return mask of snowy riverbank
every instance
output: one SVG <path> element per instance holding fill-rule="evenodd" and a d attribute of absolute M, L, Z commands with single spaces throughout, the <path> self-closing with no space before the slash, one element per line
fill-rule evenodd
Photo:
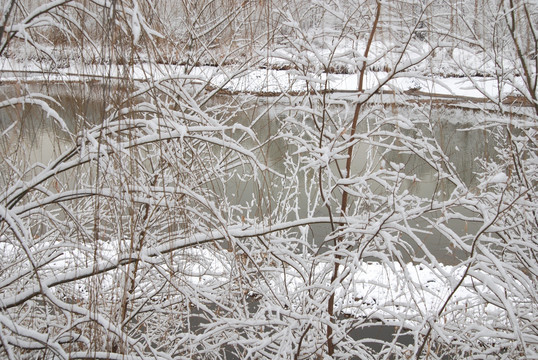
<path fill-rule="evenodd" d="M 306 91 L 317 91 L 334 93 L 340 98 L 352 98 L 357 95 L 358 81 L 358 74 L 302 74 L 295 70 L 285 70 L 233 67 L 200 66 L 187 69 L 185 65 L 155 64 L 140 64 L 128 66 L 114 65 L 70 65 L 59 68 L 51 64 L 27 61 L 21 62 L 3 58 L 0 62 L 0 83 L 23 82 L 84 82 L 99 81 L 104 78 L 114 80 L 130 79 L 138 82 L 185 81 L 191 84 L 207 84 L 213 89 L 218 89 L 231 93 L 249 93 L 261 95 L 276 95 L 284 93 L 300 93 Z M 516 78 L 514 84 L 501 84 L 493 77 L 455 77 L 425 76 L 412 72 L 395 75 L 381 71 L 371 71 L 366 73 L 364 84 L 364 93 L 374 92 L 383 96 L 382 102 L 398 102 L 399 95 L 403 95 L 440 100 L 458 100 L 462 103 L 482 102 L 488 99 L 494 101 L 507 98 L 517 99 L 520 94 L 516 88 L 521 85 L 521 80 Z"/>

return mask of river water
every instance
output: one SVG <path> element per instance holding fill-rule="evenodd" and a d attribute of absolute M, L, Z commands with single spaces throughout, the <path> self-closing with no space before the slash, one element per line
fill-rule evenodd
<path fill-rule="evenodd" d="M 480 184 L 477 175 L 481 170 L 480 159 L 489 159 L 496 155 L 494 143 L 483 129 L 472 129 L 474 125 L 487 119 L 491 115 L 473 110 L 436 107 L 427 114 L 430 125 L 429 130 L 442 149 L 464 184 L 471 189 Z M 402 172 L 409 176 L 414 176 L 421 181 L 406 180 L 398 191 L 408 191 L 412 194 L 425 199 L 446 200 L 456 186 L 445 179 L 440 179 L 438 170 L 415 154 L 392 151 L 384 152 L 381 158 L 379 149 L 374 145 L 363 142 L 354 147 L 354 158 L 351 169 L 352 175 L 364 172 L 366 168 L 384 166 L 391 163 L 404 165 Z M 424 236 L 423 241 L 439 262 L 449 265 L 459 264 L 469 254 L 457 249 L 448 249 L 448 242 L 445 236 L 435 230 L 427 230 L 432 233 Z M 277 105 L 273 110 L 268 112 L 263 121 L 259 120 L 254 129 L 262 142 L 278 135 L 281 129 L 274 118 L 280 117 L 280 124 L 285 123 L 286 112 L 285 105 Z M 279 171 L 283 169 L 282 160 L 286 152 L 292 153 L 297 149 L 279 137 L 266 145 L 264 153 L 267 163 Z M 448 226 L 459 236 L 475 233 L 481 225 L 457 220 L 450 220 Z M 246 203 L 252 199 L 252 193 L 258 191 L 252 183 L 237 183 L 232 188 L 234 192 L 238 188 L 237 203 Z M 310 235 L 319 246 L 331 231 L 328 225 L 312 225 Z M 395 109 L 391 108 L 388 116 L 412 117 L 417 115 L 416 109 L 403 107 Z M 303 193 L 298 200 L 301 216 L 305 216 L 311 199 Z M 359 125 L 358 132 L 368 133 L 371 122 L 364 121 Z M 324 206 L 319 206 L 313 216 L 327 216 L 328 212 Z M 433 211 L 425 217 L 433 221 L 442 214 L 438 211 Z M 426 228 L 428 224 L 425 220 L 417 220 L 410 225 Z M 424 254 L 423 249 L 413 245 L 415 254 L 418 258 Z M 265 209 L 279 206 L 275 203 L 264 205 Z M 299 187 L 308 187 L 307 180 L 303 180 Z M 278 184 L 279 179 L 275 176 L 267 175 Z M 333 214 L 338 213 L 338 204 L 333 210 Z M 379 195 L 386 190 L 379 186 Z M 344 162 L 340 161 L 340 167 L 345 168 Z M 334 165 L 331 170 L 336 173 Z M 463 209 L 458 210 L 467 215 Z M 318 181 L 317 177 L 310 180 Z M 251 115 L 247 118 L 256 118 Z"/>
<path fill-rule="evenodd" d="M 46 164 L 71 146 L 76 138 L 62 130 L 63 125 L 52 117 L 48 117 L 38 106 L 26 104 L 0 109 L 0 154 L 3 159 L 10 159 L 11 163 L 18 162 L 29 176 L 33 173 L 32 166 L 37 163 Z M 479 169 L 477 158 L 486 158 L 494 155 L 494 150 L 483 130 L 470 130 L 471 124 L 483 119 L 485 115 L 474 111 L 445 108 L 433 108 L 430 116 L 436 138 L 465 183 L 471 187 L 477 185 L 476 173 Z M 66 90 L 64 85 L 52 86 L 48 84 L 46 89 L 34 84 L 31 92 L 42 91 L 55 94 L 56 104 L 52 106 L 63 119 L 70 132 L 75 134 L 80 130 L 99 123 L 103 117 L 105 103 L 102 99 L 103 88 L 99 85 L 72 85 Z M 394 151 L 384 154 L 384 161 L 405 164 L 404 172 L 409 175 L 415 175 L 421 182 L 408 182 L 407 188 L 410 192 L 425 198 L 431 198 L 435 194 L 442 197 L 448 195 L 453 188 L 449 182 L 439 181 L 437 171 L 418 157 Z M 275 116 L 282 117 L 284 105 L 276 105 L 273 109 L 260 117 L 253 128 L 260 140 L 264 141 L 279 133 L 282 121 L 275 121 Z M 446 240 L 441 234 L 434 232 L 424 240 L 429 249 L 442 263 L 449 264 L 458 263 L 465 254 L 448 252 Z M 262 149 L 264 161 L 278 171 L 284 171 L 282 161 L 286 153 L 290 148 L 288 142 L 281 137 L 267 143 Z M 231 181 L 227 194 L 240 204 L 251 201 L 257 189 L 252 183 L 242 183 L 236 179 Z M 374 152 L 360 146 L 356 148 L 356 158 L 353 165 L 354 172 L 373 162 L 379 162 Z M 255 114 L 266 113 L 263 107 L 234 117 L 237 122 L 248 124 Z M 11 165 L 2 160 L 1 167 L 0 184 L 4 185 L 10 182 Z M 473 225 L 455 221 L 451 225 L 452 229 L 461 236 L 466 232 L 474 231 Z M 314 241 L 320 244 L 330 231 L 328 227 L 316 226 Z M 12 86 L 0 87 L 0 94 L 12 96 L 23 91 Z M 307 208 L 309 200 L 305 195 L 299 198 L 299 207 Z M 325 208 L 321 207 L 316 216 L 326 216 Z M 400 116 L 407 116 L 405 107 L 398 110 Z M 270 184 L 270 191 L 279 191 Z M 264 204 L 263 206 L 278 206 L 275 204 Z M 431 213 L 432 220 L 438 214 Z M 415 249 L 420 253 L 421 249 Z"/>

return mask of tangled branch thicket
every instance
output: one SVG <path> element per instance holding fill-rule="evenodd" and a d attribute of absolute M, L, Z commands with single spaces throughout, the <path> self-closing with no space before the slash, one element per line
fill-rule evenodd
<path fill-rule="evenodd" d="M 4 0 L 0 27 L 0 354 L 9 359 L 202 359 L 322 358 L 386 359 L 531 358 L 538 356 L 537 257 L 537 53 L 538 7 L 533 1 L 346 1 L 232 1 L 60 0 L 56 1 Z M 435 94 L 451 76 L 471 85 L 480 98 L 435 98 Z M 352 81 L 354 91 L 335 92 L 335 84 Z M 478 153 L 461 154 L 459 138 Z"/>

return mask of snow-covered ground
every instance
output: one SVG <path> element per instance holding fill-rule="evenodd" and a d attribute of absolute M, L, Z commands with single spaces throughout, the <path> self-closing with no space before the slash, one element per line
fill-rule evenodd
<path fill-rule="evenodd" d="M 192 68 L 187 75 L 184 65 L 156 64 L 141 64 L 130 66 L 85 65 L 81 66 L 72 65 L 61 68 L 53 67 L 50 63 L 22 62 L 1 58 L 0 63 L 1 82 L 10 82 L 14 81 L 35 82 L 44 81 L 53 82 L 90 81 L 104 78 L 115 79 L 123 79 L 127 78 L 142 82 L 149 81 L 155 82 L 171 79 L 187 80 L 191 82 L 208 83 L 213 87 L 233 92 L 266 93 L 299 92 L 309 90 L 318 90 L 346 94 L 357 93 L 359 74 L 300 74 L 297 70 L 252 69 L 204 66 Z M 393 78 L 391 73 L 380 71 L 366 72 L 363 91 L 375 90 L 379 93 L 387 93 L 385 101 L 392 102 L 390 94 L 413 91 L 423 97 L 436 96 L 456 97 L 470 101 L 474 99 L 495 98 L 520 95 L 512 85 L 500 84 L 494 77 L 445 77 L 433 76 L 427 77 L 415 72 L 402 73 Z M 379 88 L 379 84 L 385 84 Z"/>
<path fill-rule="evenodd" d="M 413 324 L 418 325 L 424 318 L 435 317 L 449 296 L 452 304 L 445 311 L 444 322 L 450 322 L 454 316 L 459 317 L 458 322 L 480 318 L 487 322 L 502 322 L 503 311 L 492 305 L 485 305 L 477 294 L 469 290 L 473 288 L 470 278 L 460 285 L 455 292 L 456 284 L 465 272 L 465 266 L 439 265 L 435 268 L 420 264 L 384 264 L 363 261 L 352 264 L 355 268 L 354 275 L 340 283 L 336 290 L 336 305 L 340 313 L 360 318 L 381 320 L 385 323 L 409 327 Z M 50 263 L 42 268 L 42 280 L 44 284 L 56 279 L 57 274 L 90 273 L 96 269 L 118 263 L 122 255 L 113 243 L 100 241 L 96 249 L 73 246 L 69 252 L 67 247 L 60 252 L 48 250 L 46 244 L 37 246 L 49 253 Z M 195 288 L 219 282 L 226 284 L 229 280 L 228 270 L 234 260 L 230 258 L 228 253 L 220 253 L 201 248 L 191 248 L 182 256 L 190 261 L 185 263 L 182 271 L 185 281 Z M 289 268 L 285 275 L 278 275 L 278 271 L 267 275 L 269 279 L 276 274 L 277 278 L 273 279 L 271 292 L 294 299 L 300 299 L 308 292 L 311 285 L 304 283 L 303 278 Z M 54 293 L 67 301 L 88 302 L 90 292 L 84 279 L 63 286 L 61 290 L 53 288 Z M 14 258 L 21 256 L 20 249 L 7 242 L 0 241 L 0 262 L 6 264 L 12 263 Z M 102 274 L 100 282 L 102 289 L 113 289 L 117 284 L 118 278 L 113 265 L 110 272 Z M 314 268 L 312 278 L 326 277 L 325 283 L 330 277 L 332 264 L 322 262 Z M 116 296 L 115 291 L 103 294 L 103 296 Z M 92 265 L 92 259 L 96 256 L 101 260 Z M 252 293 L 253 298 L 259 298 L 260 294 Z M 91 264 L 87 269 L 81 264 Z M 117 301 L 111 297 L 108 301 Z"/>

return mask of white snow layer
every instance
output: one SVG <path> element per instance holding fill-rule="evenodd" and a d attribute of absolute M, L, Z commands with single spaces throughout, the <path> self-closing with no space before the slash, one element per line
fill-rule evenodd
<path fill-rule="evenodd" d="M 137 81 L 161 81 L 167 79 L 185 79 L 191 82 L 208 83 L 216 88 L 235 92 L 278 93 L 285 91 L 298 92 L 310 89 L 328 91 L 336 93 L 357 93 L 359 74 L 313 74 L 305 75 L 289 70 L 255 69 L 235 69 L 231 67 L 220 67 L 202 66 L 194 68 L 187 75 L 184 66 L 163 64 L 141 64 L 129 66 L 110 65 L 84 65 L 83 67 L 72 65 L 62 68 L 56 68 L 50 64 L 26 61 L 20 62 L 4 58 L 0 60 L 1 80 L 5 82 L 14 81 L 82 81 L 99 79 L 104 76 L 121 79 L 127 76 Z M 456 96 L 460 98 L 495 98 L 499 96 L 516 95 L 514 86 L 503 84 L 499 92 L 499 85 L 496 79 L 492 77 L 446 78 L 434 77 L 426 78 L 416 73 L 400 73 L 378 89 L 379 84 L 392 74 L 382 71 L 366 72 L 364 83 L 364 93 L 373 90 L 382 95 L 386 94 L 385 101 L 391 102 L 390 94 L 408 91 L 412 94 L 424 96 Z"/>

